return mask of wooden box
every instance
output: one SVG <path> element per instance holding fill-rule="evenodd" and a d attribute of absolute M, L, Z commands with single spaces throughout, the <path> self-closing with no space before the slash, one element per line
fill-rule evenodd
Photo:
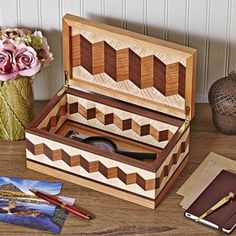
<path fill-rule="evenodd" d="M 28 168 L 84 186 L 154 209 L 159 203 L 167 191 L 181 172 L 188 161 L 190 121 L 194 115 L 195 79 L 196 50 L 172 43 L 142 35 L 100 23 L 90 21 L 76 16 L 66 15 L 63 19 L 63 37 L 65 78 L 66 84 L 51 100 L 26 130 L 26 159 Z M 99 136 L 105 137 L 114 141 L 119 149 L 129 151 L 151 153 L 156 157 L 152 160 L 137 160 L 133 158 L 90 145 L 81 141 L 69 139 L 66 135 L 70 131 L 75 131 L 84 137 Z"/>

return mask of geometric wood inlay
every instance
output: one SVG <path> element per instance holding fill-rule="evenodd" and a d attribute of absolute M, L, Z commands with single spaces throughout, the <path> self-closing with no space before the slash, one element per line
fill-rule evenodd
<path fill-rule="evenodd" d="M 112 124 L 113 124 L 122 131 L 132 130 L 141 137 L 149 135 L 159 142 L 170 140 L 172 138 L 173 134 L 169 129 L 158 131 L 156 127 L 154 127 L 150 124 L 140 124 L 131 118 L 127 119 L 123 119 L 118 115 L 114 113 L 102 114 L 104 113 L 95 107 L 91 108 L 87 108 L 78 102 L 74 102 L 70 104 L 61 105 L 58 112 L 57 112 L 56 116 L 52 116 L 49 120 L 46 126 L 41 128 L 43 130 L 50 131 L 52 127 L 56 127 L 59 121 L 62 114 L 65 115 L 66 110 L 68 114 L 75 114 L 77 113 L 87 120 L 95 119 L 101 123 L 106 126 Z"/>
<path fill-rule="evenodd" d="M 179 158 L 181 154 L 185 152 L 188 146 L 189 142 L 189 134 L 186 140 L 180 144 L 178 149 L 176 153 L 173 153 L 171 158 L 169 162 L 163 168 L 160 174 L 157 178 L 153 179 L 146 180 L 141 176 L 137 173 L 132 173 L 126 174 L 123 170 L 116 166 L 107 168 L 102 162 L 98 161 L 92 161 L 90 162 L 80 155 L 70 156 L 67 152 L 62 149 L 52 150 L 47 145 L 43 143 L 34 145 L 30 140 L 26 139 L 26 149 L 34 155 L 36 156 L 44 154 L 46 156 L 52 161 L 56 161 L 61 160 L 65 162 L 68 166 L 73 167 L 79 166 L 86 170 L 89 174 L 90 173 L 98 172 L 108 179 L 119 178 L 125 185 L 135 184 L 139 185 L 143 190 L 147 191 L 157 189 L 159 188 L 164 178 L 168 176 L 173 166 L 177 163 Z"/>
<path fill-rule="evenodd" d="M 42 127 L 41 129 L 43 130 L 50 131 L 52 127 L 56 127 L 58 124 L 61 118 L 65 117 L 67 113 L 67 106 L 65 105 L 61 105 L 58 110 L 56 114 L 56 115 L 50 117 L 50 118 L 46 126 L 47 127 Z M 73 105 L 72 106 L 73 108 Z"/>
<path fill-rule="evenodd" d="M 165 96 L 169 96 L 178 94 L 184 98 L 185 96 L 185 78 L 186 70 L 185 66 L 178 62 L 166 65 L 154 55 L 149 55 L 142 58 L 131 49 L 127 48 L 117 50 L 105 41 L 101 41 L 93 43 L 80 34 L 72 36 L 72 67 L 82 66 L 84 68 L 93 75 L 96 75 L 101 73 L 105 73 L 111 77 L 114 81 L 118 82 L 126 80 L 130 80 L 134 84 L 140 89 L 144 89 L 152 87 L 156 88 L 161 93 Z"/>

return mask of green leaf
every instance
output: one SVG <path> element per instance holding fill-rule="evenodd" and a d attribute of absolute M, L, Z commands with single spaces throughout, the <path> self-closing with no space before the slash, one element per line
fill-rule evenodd
<path fill-rule="evenodd" d="M 19 140 L 24 138 L 24 127 L 31 122 L 33 114 L 32 107 L 33 109 L 33 94 L 31 82 L 31 79 L 26 77 L 20 77 L 15 80 L 4 82 L 2 86 L 0 86 L 0 138 L 8 140 Z"/>
<path fill-rule="evenodd" d="M 21 124 L 25 127 L 32 119 L 33 113 L 32 109 L 33 105 L 33 94 L 31 82 L 31 79 L 27 77 L 20 77 L 15 80 L 9 81 L 10 82 L 5 82 L 3 86 L 0 88 L 1 92 L 5 99 L 7 104 L 8 104 L 9 108 L 15 115 L 18 119 Z"/>
<path fill-rule="evenodd" d="M 36 50 L 40 50 L 42 48 L 43 44 L 43 39 L 40 37 L 35 37 L 35 36 L 31 38 L 31 46 Z"/>
<path fill-rule="evenodd" d="M 1 139 L 10 140 L 19 140 L 24 138 L 24 128 L 14 115 L 12 111 L 11 111 L 6 103 L 4 98 L 0 92 L 0 137 Z"/>

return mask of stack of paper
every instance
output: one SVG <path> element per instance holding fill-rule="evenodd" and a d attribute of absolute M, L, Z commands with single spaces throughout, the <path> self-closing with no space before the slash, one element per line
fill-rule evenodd
<path fill-rule="evenodd" d="M 184 197 L 180 205 L 185 209 L 189 208 L 191 204 L 195 201 L 208 186 L 216 177 L 222 170 L 228 170 L 228 171 L 236 173 L 236 161 L 230 159 L 219 155 L 215 153 L 211 152 L 201 164 L 190 177 L 182 186 L 176 193 Z"/>

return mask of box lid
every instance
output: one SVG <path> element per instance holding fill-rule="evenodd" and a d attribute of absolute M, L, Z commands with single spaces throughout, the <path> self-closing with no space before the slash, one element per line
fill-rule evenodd
<path fill-rule="evenodd" d="M 196 50 L 191 48 L 147 36 L 93 21 L 71 15 L 66 15 L 63 19 L 63 36 L 64 58 L 64 65 L 67 76 L 67 81 L 71 86 L 97 93 L 141 106 L 183 119 L 193 119 L 195 108 L 194 104 L 195 92 Z"/>

